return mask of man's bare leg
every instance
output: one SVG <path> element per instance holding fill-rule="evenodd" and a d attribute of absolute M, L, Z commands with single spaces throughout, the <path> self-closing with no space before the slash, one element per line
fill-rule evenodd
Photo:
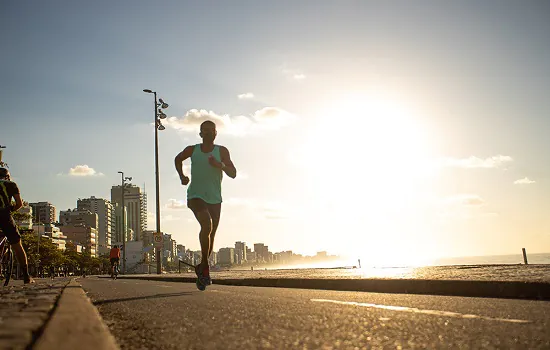
<path fill-rule="evenodd" d="M 212 228 L 210 236 L 210 246 L 208 254 L 209 259 L 211 255 L 213 250 L 214 244 L 214 240 L 220 220 L 221 208 L 221 204 L 217 204 L 219 205 L 214 205 L 209 209 L 209 213 L 212 221 Z"/>
<path fill-rule="evenodd" d="M 14 244 L 11 245 L 12 251 L 13 251 L 16 258 L 23 271 L 24 278 L 24 282 L 25 284 L 30 283 L 34 283 L 34 280 L 30 276 L 28 272 L 28 266 L 27 257 L 20 240 L 18 243 Z"/>
<path fill-rule="evenodd" d="M 208 265 L 208 257 L 211 250 L 210 242 L 210 238 L 212 229 L 212 221 L 209 213 L 205 210 L 196 213 L 197 220 L 198 220 L 201 227 L 199 237 L 201 248 L 201 262 L 199 266 L 200 271 L 203 271 Z"/>
<path fill-rule="evenodd" d="M 212 230 L 210 234 L 208 258 L 211 256 L 213 250 L 214 244 L 214 240 L 218 225 L 217 224 L 212 226 Z"/>

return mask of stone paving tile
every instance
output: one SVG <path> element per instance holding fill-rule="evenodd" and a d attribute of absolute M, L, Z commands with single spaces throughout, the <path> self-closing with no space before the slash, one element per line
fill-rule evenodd
<path fill-rule="evenodd" d="M 0 349 L 24 349 L 33 342 L 33 337 L 40 331 L 48 320 L 51 312 L 55 305 L 64 288 L 70 280 L 70 278 L 59 278 L 54 280 L 46 279 L 37 279 L 37 283 L 32 285 L 23 285 L 21 281 L 11 281 L 7 287 L 0 287 Z"/>

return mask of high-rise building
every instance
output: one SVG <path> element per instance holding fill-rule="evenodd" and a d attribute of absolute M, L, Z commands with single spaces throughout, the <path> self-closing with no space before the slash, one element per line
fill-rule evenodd
<path fill-rule="evenodd" d="M 111 248 L 112 234 L 114 230 L 115 220 L 113 213 L 113 207 L 109 200 L 93 197 L 82 199 L 77 199 L 77 210 L 82 211 L 88 211 L 97 214 L 98 218 L 98 254 L 108 254 Z"/>
<path fill-rule="evenodd" d="M 288 263 L 292 261 L 293 259 L 293 252 L 291 251 L 284 251 L 278 253 L 278 261 L 282 263 Z"/>
<path fill-rule="evenodd" d="M 175 261 L 177 254 L 177 245 L 176 241 L 172 239 L 172 235 L 170 234 L 164 234 L 163 237 L 163 251 L 167 253 L 163 258 L 167 261 Z"/>
<path fill-rule="evenodd" d="M 133 185 L 131 185 L 125 189 L 124 202 L 128 219 L 126 224 L 128 228 L 133 230 L 136 240 L 142 240 L 142 234 L 147 228 L 147 198 L 146 193 L 142 192 L 140 187 Z M 111 203 L 117 203 L 121 205 L 122 201 L 122 186 L 118 185 L 119 186 L 112 186 L 111 191 Z"/>
<path fill-rule="evenodd" d="M 56 209 L 54 205 L 48 202 L 37 202 L 28 204 L 32 207 L 33 217 L 33 221 L 37 223 L 52 223 L 56 221 Z"/>
<path fill-rule="evenodd" d="M 192 251 L 191 254 L 191 258 L 192 264 L 197 265 L 202 262 L 202 253 L 199 249 L 198 251 Z"/>
<path fill-rule="evenodd" d="M 184 245 L 178 244 L 177 245 L 177 255 L 180 256 L 184 256 L 185 254 L 186 249 Z"/>
<path fill-rule="evenodd" d="M 256 256 L 256 260 L 261 262 L 261 261 L 265 262 L 269 261 L 269 255 L 268 246 L 267 246 L 262 243 L 255 243 L 254 246 L 254 251 Z"/>
<path fill-rule="evenodd" d="M 218 253 L 218 263 L 221 265 L 230 265 L 234 264 L 235 260 L 234 259 L 234 248 L 230 247 L 225 247 L 227 248 L 221 248 Z"/>
<path fill-rule="evenodd" d="M 239 242 L 235 242 L 235 263 L 237 264 L 241 264 L 247 261 L 247 249 L 246 244 L 247 243 L 238 241 Z"/>
<path fill-rule="evenodd" d="M 20 230 L 32 230 L 33 228 L 33 210 L 31 206 L 29 205 L 25 205 L 19 209 L 20 210 L 17 211 L 27 217 L 20 220 L 15 219 L 16 223 L 16 224 Z"/>
<path fill-rule="evenodd" d="M 97 231 L 96 229 L 81 223 L 82 224 L 70 224 L 64 225 L 59 228 L 63 234 L 63 235 L 67 237 L 67 243 L 71 242 L 73 244 L 82 245 L 84 249 L 84 252 L 89 253 L 93 257 L 97 257 Z"/>
<path fill-rule="evenodd" d="M 63 235 L 63 233 L 60 228 L 55 226 L 56 225 L 49 223 L 51 224 L 34 224 L 32 228 L 37 235 L 41 236 L 45 236 L 49 237 L 52 241 L 52 243 L 56 245 L 59 250 L 66 250 L 66 241 L 67 237 Z"/>
<path fill-rule="evenodd" d="M 218 253 L 214 251 L 213 250 L 209 258 L 209 264 L 210 266 L 214 266 L 218 264 Z"/>
<path fill-rule="evenodd" d="M 97 230 L 99 225 L 98 222 L 98 215 L 87 210 L 69 209 L 65 211 L 60 211 L 59 223 L 62 225 L 84 225 L 93 228 Z"/>
<path fill-rule="evenodd" d="M 252 251 L 250 247 L 246 247 L 247 261 L 255 262 L 256 260 L 256 256 L 254 252 Z"/>
<path fill-rule="evenodd" d="M 144 242 L 144 247 L 151 246 L 155 245 L 154 244 L 154 235 L 155 231 L 153 230 L 145 230 L 142 234 L 141 240 Z"/>
<path fill-rule="evenodd" d="M 122 230 L 123 219 L 122 215 L 124 215 L 124 221 L 126 229 L 126 237 L 128 242 L 129 233 L 128 235 L 127 213 L 125 209 L 124 211 L 120 203 L 114 203 L 113 206 L 114 218 L 114 222 L 115 226 L 113 232 L 111 240 L 111 244 L 114 245 L 116 244 L 119 245 L 122 243 L 123 239 L 123 228 Z"/>

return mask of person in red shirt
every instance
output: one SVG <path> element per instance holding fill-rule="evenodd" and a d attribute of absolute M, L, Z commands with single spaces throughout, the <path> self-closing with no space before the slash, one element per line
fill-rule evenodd
<path fill-rule="evenodd" d="M 120 250 L 118 246 L 116 245 L 115 244 L 111 250 L 110 249 L 110 253 L 111 273 L 112 277 L 114 274 L 114 270 L 115 264 L 118 266 L 120 259 Z"/>

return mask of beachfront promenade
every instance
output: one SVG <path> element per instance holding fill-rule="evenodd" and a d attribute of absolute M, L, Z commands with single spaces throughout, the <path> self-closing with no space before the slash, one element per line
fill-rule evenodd
<path fill-rule="evenodd" d="M 222 271 L 211 273 L 215 283 L 204 292 L 199 292 L 194 285 L 192 274 L 124 276 L 115 281 L 104 276 L 75 279 L 40 280 L 36 286 L 22 286 L 19 281 L 3 289 L 1 314 L 3 326 L 1 348 L 68 348 L 176 349 L 339 348 L 504 348 L 529 349 L 550 347 L 549 323 L 550 302 L 539 299 L 548 297 L 550 265 L 503 265 L 489 267 L 477 266 L 446 267 L 384 271 L 385 277 L 373 275 L 375 271 L 363 270 Z M 457 296 L 465 292 L 487 288 L 488 283 L 519 283 L 523 291 L 539 290 L 539 297 L 531 295 L 499 297 L 495 295 L 483 298 Z M 379 286 L 377 292 L 347 290 L 350 284 L 362 282 L 367 286 Z M 430 287 L 437 292 L 438 284 L 450 282 L 459 282 L 449 294 L 439 288 L 439 293 L 430 293 Z M 488 288 L 485 293 L 501 293 L 510 291 Z M 257 287 L 277 282 L 279 287 L 291 288 Z M 410 292 L 395 291 L 396 286 L 408 288 Z M 460 290 L 456 286 L 470 286 Z"/>

